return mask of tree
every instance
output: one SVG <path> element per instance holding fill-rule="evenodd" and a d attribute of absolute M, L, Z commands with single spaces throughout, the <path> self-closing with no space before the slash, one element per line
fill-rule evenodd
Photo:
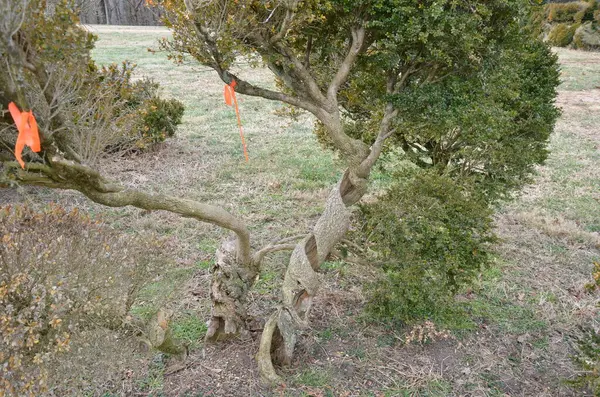
<path fill-rule="evenodd" d="M 488 2 L 381 0 L 350 1 L 344 0 L 316 1 L 186 1 L 164 0 L 163 5 L 167 11 L 166 24 L 175 32 L 172 41 L 163 41 L 163 46 L 177 55 L 178 61 L 187 55 L 214 69 L 225 83 L 236 82 L 238 93 L 279 101 L 314 114 L 317 120 L 316 132 L 323 142 L 338 152 L 348 167 L 328 198 L 326 209 L 310 234 L 294 247 L 284 280 L 282 306 L 270 318 L 265 327 L 258 356 L 262 376 L 273 381 L 278 380 L 271 362 L 272 350 L 279 362 L 290 363 L 293 354 L 297 329 L 304 325 L 319 284 L 316 272 L 333 247 L 346 233 L 349 223 L 348 207 L 358 202 L 367 190 L 369 174 L 385 147 L 400 146 L 407 157 L 419 166 L 471 177 L 473 182 L 488 185 L 487 194 L 497 198 L 522 185 L 534 165 L 546 158 L 545 145 L 557 116 L 553 103 L 558 76 L 555 57 L 527 31 L 529 5 L 519 0 Z M 277 90 L 258 87 L 231 72 L 231 66 L 240 55 L 269 68 L 277 80 Z M 278 346 L 272 346 L 273 334 Z M 525 63 L 517 66 L 520 57 Z"/>
<path fill-rule="evenodd" d="M 88 77 L 90 38 L 75 25 L 74 13 L 65 5 L 52 16 L 44 15 L 43 2 L 32 0 L 16 5 L 3 0 L 1 51 L 5 54 L 12 72 L 1 77 L 2 107 L 12 100 L 24 108 L 34 108 L 42 130 L 42 152 L 22 170 L 15 161 L 3 161 L 4 181 L 78 190 L 92 200 L 111 207 L 131 205 L 152 210 L 166 210 L 222 227 L 234 233 L 218 248 L 211 283 L 212 312 L 206 340 L 217 340 L 246 332 L 245 298 L 259 271 L 263 257 L 273 251 L 292 250 L 282 289 L 282 303 L 265 324 L 257 359 L 264 380 L 278 382 L 272 359 L 284 364 L 292 361 L 298 330 L 306 326 L 312 302 L 320 287 L 318 268 L 350 228 L 350 208 L 368 191 L 368 178 L 382 152 L 392 147 L 402 148 L 405 158 L 422 167 L 468 176 L 476 183 L 496 188 L 487 191 L 499 197 L 522 184 L 534 165 L 545 159 L 545 145 L 557 114 L 552 104 L 556 83 L 556 59 L 526 31 L 528 1 L 518 0 L 460 2 L 456 0 L 371 0 L 193 1 L 163 0 L 167 14 L 165 22 L 173 31 L 173 39 L 161 43 L 179 60 L 189 55 L 215 70 L 226 85 L 236 81 L 236 92 L 278 101 L 313 114 L 317 121 L 316 132 L 323 142 L 338 152 L 347 168 L 331 191 L 323 213 L 308 235 L 285 239 L 253 251 L 249 232 L 243 220 L 214 205 L 129 189 L 102 176 L 99 170 L 82 158 L 70 137 L 119 127 L 119 122 L 108 117 L 104 124 L 74 116 L 79 103 L 67 95 L 84 92 L 94 97 L 94 91 L 63 77 L 58 71 L 65 70 Z M 250 59 L 255 66 L 265 65 L 276 78 L 276 88 L 263 88 L 232 73 L 231 68 L 239 57 Z M 520 73 L 531 78 L 529 89 L 524 83 L 499 93 L 487 89 L 491 69 L 509 82 Z M 506 161 L 512 150 L 518 150 L 518 160 Z M 519 58 L 524 58 L 517 71 L 511 69 Z M 546 78 L 535 80 L 540 69 Z M 103 106 L 97 114 L 108 114 Z M 481 100 L 476 112 L 469 112 Z M 540 85 L 537 99 L 535 82 Z"/>

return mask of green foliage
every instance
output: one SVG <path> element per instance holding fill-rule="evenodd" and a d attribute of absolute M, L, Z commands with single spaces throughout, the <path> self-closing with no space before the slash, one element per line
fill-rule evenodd
<path fill-rule="evenodd" d="M 571 44 L 575 32 L 579 26 L 578 24 L 559 23 L 553 27 L 548 36 L 548 41 L 551 45 L 561 47 L 565 47 Z"/>
<path fill-rule="evenodd" d="M 75 210 L 68 212 L 58 206 L 51 206 L 41 212 L 22 206 L 0 208 L 0 331 L 0 387 L 11 395 L 38 395 L 47 388 L 48 367 L 60 359 L 60 354 L 70 349 L 72 336 L 82 327 L 101 326 L 116 328 L 123 322 L 140 288 L 147 280 L 159 255 L 160 244 L 120 235 Z"/>
<path fill-rule="evenodd" d="M 580 13 L 589 7 L 589 4 L 583 1 L 576 1 L 578 2 L 560 3 L 551 3 L 546 6 L 546 16 L 548 21 L 552 23 L 580 22 L 583 15 Z"/>
<path fill-rule="evenodd" d="M 377 203 L 363 207 L 374 250 L 386 259 L 385 278 L 372 288 L 371 310 L 378 315 L 406 322 L 424 318 L 433 318 L 452 302 L 453 295 L 459 288 L 470 284 L 481 269 L 489 261 L 488 246 L 494 239 L 491 227 L 492 204 L 511 197 L 512 193 L 529 181 L 535 165 L 543 162 L 547 156 L 546 143 L 559 113 L 553 104 L 559 76 L 555 57 L 544 44 L 515 37 L 484 60 L 478 71 L 464 75 L 454 76 L 426 85 L 411 84 L 394 98 L 395 105 L 403 115 L 398 124 L 403 133 L 396 142 L 405 151 L 401 158 L 419 167 L 393 182 L 389 190 Z"/>
<path fill-rule="evenodd" d="M 508 46 L 497 48 L 495 53 L 483 61 L 479 71 L 468 76 L 453 76 L 436 83 L 419 86 L 412 85 L 395 97 L 395 103 L 403 115 L 399 128 L 405 132 L 398 137 L 397 144 L 402 147 L 408 159 L 423 168 L 434 168 L 455 178 L 464 178 L 468 175 L 490 202 L 505 198 L 528 181 L 535 165 L 543 162 L 547 156 L 546 144 L 559 113 L 553 103 L 559 78 L 556 58 L 544 44 L 518 40 Z"/>
<path fill-rule="evenodd" d="M 419 169 L 404 173 L 396 184 L 377 203 L 362 207 L 368 235 L 383 257 L 385 277 L 370 287 L 371 295 L 371 311 L 381 317 L 407 322 L 422 318 L 434 317 L 438 311 L 447 305 L 459 288 L 470 282 L 490 260 L 488 245 L 494 241 L 491 220 L 492 212 L 485 201 L 467 183 L 459 184 L 449 176 Z"/>
<path fill-rule="evenodd" d="M 181 123 L 184 110 L 183 104 L 176 99 L 170 99 L 166 100 L 156 97 L 154 97 L 144 103 L 144 105 L 140 112 L 142 116 L 140 122 L 140 128 L 142 140 L 136 144 L 144 147 L 150 144 L 164 141 L 167 137 L 171 137 L 175 134 L 177 125 Z"/>
<path fill-rule="evenodd" d="M 600 396 L 600 334 L 591 328 L 587 328 L 577 342 L 576 354 L 572 357 L 572 361 L 579 371 L 575 379 L 566 382 L 575 388 L 590 389 L 595 396 Z"/>
<path fill-rule="evenodd" d="M 113 87 L 116 94 L 114 100 L 123 102 L 124 106 L 114 109 L 115 118 L 125 114 L 125 120 L 131 120 L 130 128 L 123 128 L 123 137 L 113 144 L 113 149 L 118 148 L 119 150 L 144 149 L 149 147 L 153 144 L 163 142 L 168 137 L 174 136 L 177 126 L 181 123 L 184 110 L 183 104 L 176 99 L 162 99 L 158 97 L 159 85 L 151 79 L 145 78 L 135 81 L 132 78 L 136 65 L 125 61 L 121 65 L 113 64 L 103 67 L 98 73 L 98 83 Z"/>

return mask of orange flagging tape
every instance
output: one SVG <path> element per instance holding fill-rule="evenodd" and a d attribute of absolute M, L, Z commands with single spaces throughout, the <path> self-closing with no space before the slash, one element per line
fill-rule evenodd
<path fill-rule="evenodd" d="M 15 156 L 22 168 L 25 168 L 25 164 L 22 158 L 22 152 L 25 146 L 29 146 L 33 152 L 41 152 L 41 147 L 38 126 L 32 111 L 26 112 L 21 112 L 14 102 L 10 102 L 8 107 L 11 115 L 18 129 L 18 136 L 15 148 Z"/>
<path fill-rule="evenodd" d="M 234 105 L 235 110 L 237 118 L 237 122 L 239 127 L 241 140 L 242 142 L 244 155 L 247 162 L 249 159 L 243 131 L 243 127 L 241 121 L 237 99 L 235 93 L 235 87 L 237 84 L 235 80 L 232 80 L 231 84 L 225 85 L 224 92 L 225 103 L 230 106 Z"/>

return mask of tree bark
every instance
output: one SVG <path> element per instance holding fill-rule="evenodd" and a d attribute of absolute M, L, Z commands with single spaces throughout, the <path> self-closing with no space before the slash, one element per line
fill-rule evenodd
<path fill-rule="evenodd" d="M 366 192 L 367 180 L 356 175 L 353 169 L 349 168 L 331 191 L 326 203 L 326 208 L 309 235 L 297 244 L 291 256 L 282 287 L 283 301 L 281 306 L 268 320 L 262 335 L 259 351 L 256 357 L 262 379 L 270 383 L 278 383 L 280 379 L 273 366 L 273 358 L 277 364 L 287 365 L 291 364 L 299 330 L 307 327 L 307 321 L 314 297 L 318 292 L 321 282 L 317 270 L 333 248 L 345 235 L 350 225 L 350 211 L 346 208 L 356 203 Z"/>
<path fill-rule="evenodd" d="M 397 113 L 391 104 L 387 104 L 381 121 L 378 135 L 370 150 L 365 150 L 364 145 L 356 144 L 354 154 L 347 159 L 349 166 L 328 197 L 325 210 L 317 222 L 312 233 L 300 242 L 293 251 L 282 286 L 283 302 L 277 311 L 270 317 L 265 326 L 256 358 L 258 363 L 261 378 L 268 383 L 274 384 L 282 381 L 273 367 L 273 360 L 279 364 L 287 365 L 291 364 L 299 330 L 307 327 L 309 314 L 313 300 L 320 286 L 320 281 L 317 271 L 322 263 L 337 243 L 339 243 L 348 230 L 350 222 L 350 212 L 347 208 L 358 202 L 367 191 L 368 178 L 373 166 L 382 152 L 385 141 L 393 133 L 392 122 Z M 340 124 L 334 121 L 329 124 L 325 123 L 328 119 L 321 119 L 326 125 L 331 136 L 337 134 L 344 135 Z M 387 92 L 394 91 L 395 79 L 391 77 Z"/>
<path fill-rule="evenodd" d="M 237 246 L 234 236 L 223 241 L 216 253 L 215 263 L 211 269 L 211 284 L 210 289 L 211 305 L 211 317 L 205 339 L 207 341 L 217 341 L 245 334 L 247 328 L 246 297 L 249 290 L 252 286 L 259 271 L 259 265 L 251 261 L 245 264 L 239 260 L 237 253 Z"/>
<path fill-rule="evenodd" d="M 110 0 L 101 0 L 103 1 L 105 16 L 105 24 L 108 25 L 110 24 L 110 15 L 108 1 Z"/>

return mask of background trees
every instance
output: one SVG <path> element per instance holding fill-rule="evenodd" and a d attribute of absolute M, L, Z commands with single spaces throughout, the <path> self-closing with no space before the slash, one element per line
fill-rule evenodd
<path fill-rule="evenodd" d="M 161 8 L 150 8 L 146 5 L 153 3 L 142 0 L 78 0 L 76 3 L 79 9 L 79 17 L 82 23 L 87 24 L 127 25 L 155 26 L 160 24 L 160 20 L 162 13 Z"/>

